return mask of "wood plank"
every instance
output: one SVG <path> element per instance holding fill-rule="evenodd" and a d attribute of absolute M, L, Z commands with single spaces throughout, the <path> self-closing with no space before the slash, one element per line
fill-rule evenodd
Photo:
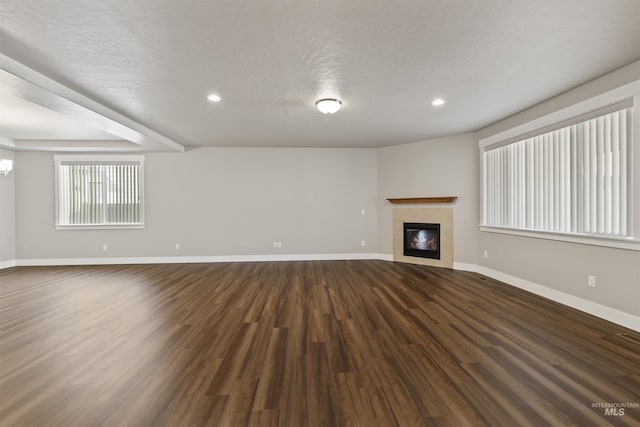
<path fill-rule="evenodd" d="M 457 198 L 457 196 L 441 196 L 439 197 L 425 197 L 403 198 L 387 198 L 386 200 L 393 204 L 414 204 L 437 203 L 453 203 Z"/>
<path fill-rule="evenodd" d="M 474 273 L 382 261 L 308 261 L 290 262 L 54 267 L 19 267 L 0 270 L 0 425 L 121 426 L 432 426 L 533 425 L 640 425 L 640 408 L 626 407 L 624 417 L 605 416 L 603 408 L 592 407 L 592 403 L 640 403 L 640 334 Z"/>

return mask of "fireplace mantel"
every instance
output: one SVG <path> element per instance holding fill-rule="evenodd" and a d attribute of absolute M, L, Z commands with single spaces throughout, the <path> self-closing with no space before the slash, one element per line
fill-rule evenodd
<path fill-rule="evenodd" d="M 429 197 L 407 198 L 387 198 L 388 201 L 393 204 L 410 204 L 433 203 L 453 203 L 457 198 L 457 196 L 443 196 L 441 197 Z"/>

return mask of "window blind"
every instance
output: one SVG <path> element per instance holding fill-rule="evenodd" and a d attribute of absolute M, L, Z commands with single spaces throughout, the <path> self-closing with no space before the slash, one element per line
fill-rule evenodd
<path fill-rule="evenodd" d="M 60 162 L 57 167 L 57 204 L 58 208 L 57 219 L 57 225 L 121 225 L 142 224 L 141 169 L 141 162 Z"/>
<path fill-rule="evenodd" d="M 573 233 L 615 237 L 631 237 L 630 186 L 631 178 L 631 108 L 626 108 L 568 126 L 485 151 L 483 157 L 483 225 L 564 233 Z"/>

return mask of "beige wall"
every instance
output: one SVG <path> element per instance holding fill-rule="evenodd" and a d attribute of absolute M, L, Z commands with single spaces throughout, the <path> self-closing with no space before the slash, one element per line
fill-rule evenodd
<path fill-rule="evenodd" d="M 488 251 L 489 257 L 481 260 L 480 265 L 504 273 L 568 294 L 634 315 L 640 316 L 640 252 L 635 251 L 593 246 L 486 232 L 480 232 L 479 249 Z M 587 275 L 595 275 L 597 280 L 597 288 L 587 287 Z"/>
<path fill-rule="evenodd" d="M 478 232 L 478 264 L 485 267 L 593 302 L 640 317 L 640 251 L 635 251 L 594 246 L 485 232 Z M 640 61 L 639 61 L 497 123 L 478 132 L 478 140 L 514 127 L 636 80 L 640 77 Z M 596 275 L 597 285 L 595 289 L 587 286 L 587 275 Z M 485 260 L 482 255 L 484 250 L 488 251 L 489 257 Z M 640 174 L 640 169 L 636 166 L 634 171 Z"/>
<path fill-rule="evenodd" d="M 52 153 L 16 153 L 21 166 L 17 174 L 17 258 L 22 259 L 250 255 L 360 253 L 377 252 L 376 181 L 377 153 L 376 149 L 248 148 L 244 149 L 206 148 L 178 154 L 145 154 L 146 229 L 142 230 L 54 230 L 54 166 Z M 283 248 L 273 249 L 273 241 L 283 241 Z M 104 243 L 110 245 L 107 252 L 101 251 Z M 175 243 L 181 243 L 181 250 L 175 250 Z M 367 246 L 361 247 L 361 240 L 367 241 Z"/>
<path fill-rule="evenodd" d="M 477 251 L 476 246 L 478 218 L 478 185 L 479 169 L 477 143 L 473 133 L 451 137 L 381 148 L 378 153 L 378 232 L 380 253 L 393 254 L 393 206 L 385 198 L 448 196 L 458 196 L 454 204 L 415 205 L 415 207 L 453 207 L 453 216 L 454 262 L 475 264 Z M 412 205 L 402 205 L 408 207 Z"/>
<path fill-rule="evenodd" d="M 11 172 L 6 176 L 0 174 L 0 264 L 7 261 L 11 261 L 15 260 L 15 180 L 15 172 Z M 10 151 L 0 149 L 0 159 L 14 159 L 14 153 Z M 14 167 L 18 166 L 14 164 Z"/>

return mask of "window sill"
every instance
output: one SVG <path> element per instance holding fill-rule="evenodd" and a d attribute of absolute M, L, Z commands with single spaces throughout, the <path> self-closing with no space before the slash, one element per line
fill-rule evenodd
<path fill-rule="evenodd" d="M 509 228 L 488 226 L 480 225 L 480 231 L 534 238 L 589 245 L 607 247 L 630 250 L 640 251 L 640 241 L 634 239 L 612 238 L 601 237 L 572 234 L 567 234 L 550 232 L 527 230 Z"/>
<path fill-rule="evenodd" d="M 94 225 L 56 225 L 55 228 L 57 230 L 96 230 L 119 229 L 144 229 L 146 225 L 142 224 L 96 224 Z"/>

